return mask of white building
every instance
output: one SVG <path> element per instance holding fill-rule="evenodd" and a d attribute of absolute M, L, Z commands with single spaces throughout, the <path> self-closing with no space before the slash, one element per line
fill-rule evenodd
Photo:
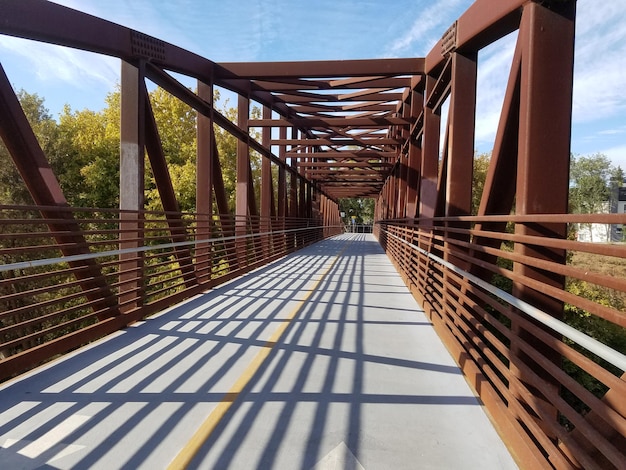
<path fill-rule="evenodd" d="M 612 242 L 621 242 L 625 240 L 626 234 L 626 228 L 619 224 L 601 224 L 596 223 L 592 224 L 577 224 L 577 240 L 583 242 L 605 243 Z M 626 213 L 626 187 L 619 187 L 609 203 L 609 201 L 605 202 L 602 213 Z"/>

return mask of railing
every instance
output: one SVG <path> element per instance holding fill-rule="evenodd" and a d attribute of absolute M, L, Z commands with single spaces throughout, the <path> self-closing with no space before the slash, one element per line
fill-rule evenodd
<path fill-rule="evenodd" d="M 243 220 L 230 215 L 211 218 L 196 214 L 173 214 L 154 212 L 135 213 L 113 210 L 2 206 L 0 212 L 0 374 L 2 379 L 118 329 L 188 297 L 340 231 L 341 227 L 323 227 L 313 219 L 248 217 Z M 64 230 L 62 224 L 67 223 L 69 215 L 79 228 L 80 232 Z M 132 214 L 139 231 L 124 228 Z M 51 209 L 57 212 L 56 220 L 49 217 Z M 39 214 L 48 212 L 47 219 Z"/>
<path fill-rule="evenodd" d="M 624 223 L 624 215 L 537 215 L 525 216 L 457 217 L 387 221 L 376 225 L 375 232 L 417 299 L 422 303 L 437 330 L 490 412 L 520 462 L 532 466 L 563 468 L 623 468 L 626 461 L 626 303 L 626 279 L 606 266 L 623 266 L 626 258 L 626 244 L 590 243 L 576 241 L 573 234 L 578 224 L 600 223 L 609 225 Z M 526 235 L 541 227 L 560 226 L 568 224 L 571 239 L 563 239 L 549 233 Z M 559 282 L 540 282 L 541 274 Z"/>
<path fill-rule="evenodd" d="M 345 224 L 344 227 L 344 231 L 347 233 L 372 233 L 373 231 L 373 225 L 371 224 Z"/>

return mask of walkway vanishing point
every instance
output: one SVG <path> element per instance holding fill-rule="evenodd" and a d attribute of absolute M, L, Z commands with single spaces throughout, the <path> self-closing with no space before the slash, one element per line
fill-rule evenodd
<path fill-rule="evenodd" d="M 0 391 L 0 461 L 3 469 L 69 468 L 183 468 L 240 469 L 498 469 L 517 468 L 461 373 L 376 240 L 367 234 L 345 234 L 316 244 L 186 302 L 5 385 Z"/>

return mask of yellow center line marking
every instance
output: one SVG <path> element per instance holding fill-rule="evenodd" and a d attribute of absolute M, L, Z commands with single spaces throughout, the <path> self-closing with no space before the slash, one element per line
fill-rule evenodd
<path fill-rule="evenodd" d="M 261 348 L 255 357 L 226 394 L 220 403 L 216 406 L 190 439 L 168 466 L 168 470 L 174 470 L 185 469 L 196 455 L 225 415 L 232 406 L 239 395 L 245 388 L 259 369 L 290 324 L 307 301 L 315 291 L 353 240 L 349 239 L 339 253 L 335 255 L 330 264 L 321 274 L 311 288 L 307 290 L 305 295 L 297 304 L 289 315 L 283 321 L 272 335 Z"/>

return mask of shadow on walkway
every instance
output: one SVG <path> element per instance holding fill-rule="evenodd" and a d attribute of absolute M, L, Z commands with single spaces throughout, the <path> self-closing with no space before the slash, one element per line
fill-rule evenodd
<path fill-rule="evenodd" d="M 186 444 L 219 403 L 233 403 L 191 462 L 191 468 L 321 469 L 332 460 L 343 468 L 415 468 L 418 459 L 428 468 L 438 459 L 441 468 L 471 462 L 482 468 L 514 468 L 508 455 L 457 368 L 376 241 L 370 234 L 347 234 L 317 244 L 195 298 L 0 387 L 0 459 L 3 468 L 165 468 Z M 257 369 L 248 369 L 262 349 L 271 351 Z M 247 382 L 241 394 L 228 393 L 243 376 Z M 287 326 L 280 339 L 268 344 L 276 329 Z"/>

